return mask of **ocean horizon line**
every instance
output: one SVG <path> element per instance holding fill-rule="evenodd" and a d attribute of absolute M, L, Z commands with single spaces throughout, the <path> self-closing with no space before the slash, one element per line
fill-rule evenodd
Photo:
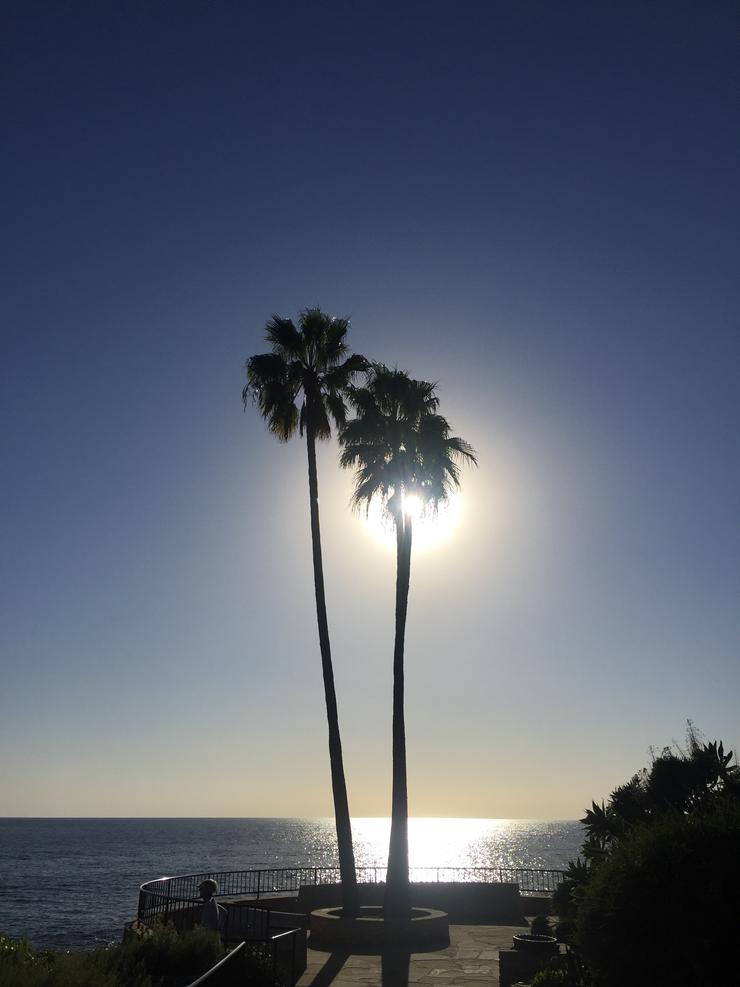
<path fill-rule="evenodd" d="M 38 815 L 0 815 L 0 819 L 21 821 L 26 820 L 89 820 L 93 821 L 104 820 L 205 820 L 209 821 L 224 820 L 312 820 L 332 821 L 334 817 L 330 815 L 151 815 Z M 437 815 L 410 815 L 408 820 L 477 820 L 491 822 L 580 822 L 579 818 L 559 817 L 513 817 Z M 377 819 L 390 820 L 391 815 L 358 815 L 350 818 L 354 820 Z"/>

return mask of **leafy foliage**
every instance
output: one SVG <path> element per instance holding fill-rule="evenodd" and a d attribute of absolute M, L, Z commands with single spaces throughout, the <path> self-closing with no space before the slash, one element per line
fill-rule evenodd
<path fill-rule="evenodd" d="M 123 945 L 87 952 L 36 951 L 29 943 L 0 937 L 0 983 L 5 987 L 171 987 L 190 982 L 215 965 L 226 953 L 219 936 L 203 928 L 180 934 L 170 924 L 156 927 L 150 935 L 130 941 Z M 255 987 L 273 987 L 272 971 L 261 966 L 256 959 L 250 958 L 251 972 L 249 982 Z M 242 966 L 240 973 L 243 980 L 244 971 Z"/>
<path fill-rule="evenodd" d="M 588 861 L 579 857 L 576 861 L 569 861 L 564 880 L 560 883 L 553 894 L 553 910 L 560 917 L 555 929 L 555 934 L 559 942 L 572 943 L 575 936 L 575 914 L 579 900 L 591 876 L 591 869 Z"/>
<path fill-rule="evenodd" d="M 587 860 L 598 861 L 608 855 L 609 849 L 627 836 L 635 826 L 649 823 L 669 812 L 691 813 L 709 807 L 721 796 L 740 798 L 740 768 L 732 763 L 733 751 L 725 752 L 722 742 L 701 743 L 694 726 L 689 721 L 687 736 L 687 750 L 667 747 L 653 759 L 650 769 L 635 774 L 630 781 L 614 790 L 607 805 L 594 803 L 582 820 L 588 836 L 582 850 Z"/>
<path fill-rule="evenodd" d="M 576 984 L 568 970 L 564 969 L 553 969 L 547 968 L 538 972 L 534 977 L 532 981 L 532 987 L 571 987 Z"/>
<path fill-rule="evenodd" d="M 590 968 L 595 987 L 660 983 L 682 984 L 712 982 L 706 971 L 714 960 L 700 956 L 711 943 L 711 956 L 719 955 L 723 948 L 722 916 L 740 913 L 740 770 L 721 742 L 704 743 L 689 721 L 686 748 L 667 747 L 653 757 L 651 766 L 614 790 L 606 804 L 593 802 L 582 821 L 587 832 L 580 859 L 570 864 L 566 877 L 554 895 L 554 908 L 560 917 L 557 937 L 574 947 Z M 676 928 L 691 927 L 691 935 L 676 937 Z M 674 970 L 673 956 L 681 957 Z M 671 946 L 680 939 L 680 949 Z"/>
<path fill-rule="evenodd" d="M 581 966 L 577 959 L 571 951 L 566 953 L 554 956 L 548 961 L 544 968 L 535 975 L 532 981 L 532 987 L 582 987 L 585 983 Z"/>
<path fill-rule="evenodd" d="M 346 421 L 345 389 L 368 365 L 364 357 L 357 354 L 349 355 L 345 339 L 349 326 L 349 319 L 333 317 L 316 308 L 308 308 L 300 314 L 298 327 L 289 319 L 274 315 L 265 326 L 265 339 L 272 347 L 270 352 L 251 357 L 246 364 L 247 383 L 242 394 L 245 406 L 252 398 L 265 419 L 271 432 L 281 441 L 287 442 L 298 430 L 301 436 L 308 427 L 317 439 L 330 438 L 332 420 L 338 428 Z"/>
<path fill-rule="evenodd" d="M 199 927 L 185 933 L 180 933 L 171 925 L 157 926 L 153 934 L 125 944 L 120 953 L 121 969 L 134 970 L 141 968 L 156 982 L 163 978 L 189 977 L 193 979 L 213 966 L 225 955 L 225 949 L 218 934 L 204 928 Z"/>
<path fill-rule="evenodd" d="M 646 987 L 660 982 L 677 986 L 721 982 L 723 971 L 731 968 L 735 953 L 734 937 L 727 930 L 727 918 L 740 914 L 740 805 L 729 800 L 709 810 L 686 815 L 674 809 L 657 820 L 634 830 L 630 837 L 615 847 L 607 860 L 597 867 L 579 902 L 576 917 L 576 939 L 598 987 Z"/>
<path fill-rule="evenodd" d="M 376 496 L 396 522 L 403 514 L 404 498 L 414 496 L 432 510 L 460 486 L 460 466 L 465 463 L 476 465 L 475 451 L 463 439 L 452 435 L 448 421 L 438 413 L 439 400 L 433 383 L 412 379 L 403 371 L 377 363 L 370 366 L 366 386 L 348 388 L 347 395 L 357 416 L 342 426 L 340 433 L 342 467 L 356 469 L 353 503 L 356 507 L 368 506 Z"/>
<path fill-rule="evenodd" d="M 51 951 L 35 951 L 29 943 L 0 938 L 0 982 L 5 987 L 130 987 L 156 987 L 141 965 L 122 962 L 125 948 L 103 949 L 88 953 L 71 953 Z"/>
<path fill-rule="evenodd" d="M 534 917 L 530 924 L 530 932 L 534 935 L 552 935 L 550 920 L 546 915 L 542 914 Z"/>

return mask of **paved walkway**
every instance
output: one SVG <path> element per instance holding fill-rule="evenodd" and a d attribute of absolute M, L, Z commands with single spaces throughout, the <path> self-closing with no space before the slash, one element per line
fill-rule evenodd
<path fill-rule="evenodd" d="M 432 952 L 410 954 L 403 950 L 388 951 L 382 956 L 319 951 L 309 948 L 307 969 L 298 983 L 298 987 L 402 987 L 421 985 L 425 987 L 482 987 L 486 985 L 499 986 L 498 950 L 512 947 L 512 935 L 523 932 L 522 926 L 457 926 L 450 926 L 450 947 Z"/>

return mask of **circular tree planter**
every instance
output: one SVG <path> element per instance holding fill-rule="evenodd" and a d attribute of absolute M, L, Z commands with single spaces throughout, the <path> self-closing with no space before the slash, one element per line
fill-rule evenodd
<path fill-rule="evenodd" d="M 309 944 L 312 948 L 325 949 L 346 948 L 373 951 L 389 946 L 403 945 L 416 948 L 420 950 L 442 948 L 449 944 L 449 920 L 448 913 L 434 909 L 417 907 L 411 908 L 409 919 L 386 921 L 382 906 L 362 906 L 357 916 L 351 917 L 345 916 L 341 907 L 324 908 L 311 911 L 309 919 L 310 939 Z"/>
<path fill-rule="evenodd" d="M 549 956 L 559 951 L 559 947 L 556 938 L 548 935 L 524 934 L 518 934 L 513 936 L 513 945 L 516 950 L 535 956 Z"/>

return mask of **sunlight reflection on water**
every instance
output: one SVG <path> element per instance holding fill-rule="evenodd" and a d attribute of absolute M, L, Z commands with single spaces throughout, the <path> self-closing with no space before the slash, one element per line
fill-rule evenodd
<path fill-rule="evenodd" d="M 510 867 L 561 868 L 576 856 L 582 839 L 582 827 L 575 821 L 432 818 L 411 818 L 409 822 L 409 862 L 411 867 Z M 387 860 L 390 820 L 386 818 L 354 818 L 352 822 L 357 866 L 384 866 Z M 311 846 L 310 857 L 319 865 L 328 865 L 336 860 L 333 819 L 325 819 L 317 833 L 317 820 L 306 820 L 306 835 Z"/>

